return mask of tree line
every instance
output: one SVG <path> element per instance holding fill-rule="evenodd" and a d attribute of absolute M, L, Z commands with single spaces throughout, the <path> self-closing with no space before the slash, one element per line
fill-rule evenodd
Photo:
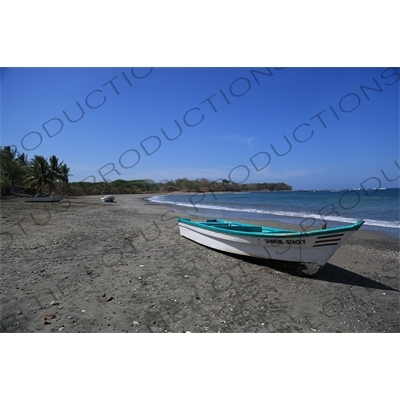
<path fill-rule="evenodd" d="M 182 178 L 175 180 L 165 180 L 157 183 L 153 180 L 149 179 L 135 180 L 124 180 L 120 179 L 110 182 L 98 182 L 94 183 L 84 182 L 71 182 L 68 187 L 69 193 L 76 195 L 94 195 L 99 194 L 103 191 L 111 191 L 116 194 L 154 193 L 157 192 L 167 193 L 174 192 L 231 192 L 256 191 L 273 191 L 292 190 L 292 186 L 288 185 L 284 182 L 272 183 L 258 183 L 240 184 L 229 181 L 225 179 L 217 181 L 213 181 L 205 178 L 190 180 L 186 178 Z"/>
<path fill-rule="evenodd" d="M 42 193 L 48 192 L 50 194 L 54 192 L 64 194 L 66 193 L 70 168 L 64 162 L 60 162 L 54 154 L 47 159 L 40 155 L 35 155 L 30 161 L 25 153 L 19 153 L 10 146 L 0 147 L 0 183 L 1 193 L 13 193 L 16 187 L 20 187 L 25 188 L 31 191 Z"/>
<path fill-rule="evenodd" d="M 36 194 L 44 192 L 78 196 L 83 195 L 98 195 L 103 191 L 111 191 L 118 194 L 153 193 L 160 192 L 164 193 L 173 192 L 216 192 L 273 191 L 292 190 L 292 186 L 283 182 L 273 183 L 256 183 L 240 184 L 224 179 L 215 181 L 204 178 L 192 180 L 185 178 L 173 180 L 165 180 L 157 183 L 150 179 L 126 180 L 120 179 L 110 182 L 69 182 L 70 169 L 64 161 L 60 162 L 54 154 L 47 159 L 40 155 L 36 155 L 29 161 L 26 154 L 18 152 L 10 146 L 0 147 L 0 186 L 2 194 L 12 194 L 16 187 L 24 188 L 26 193 Z"/>

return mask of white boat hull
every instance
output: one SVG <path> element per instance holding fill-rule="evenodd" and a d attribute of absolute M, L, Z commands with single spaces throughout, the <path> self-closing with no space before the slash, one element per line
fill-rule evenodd
<path fill-rule="evenodd" d="M 115 200 L 115 196 L 113 195 L 105 195 L 107 196 L 102 196 L 101 199 L 103 202 L 113 202 Z"/>
<path fill-rule="evenodd" d="M 269 235 L 260 233 L 260 236 L 234 234 L 218 232 L 179 221 L 180 235 L 208 247 L 225 252 L 247 256 L 274 260 L 300 264 L 302 271 L 307 275 L 312 275 L 319 271 L 322 266 L 326 264 L 329 259 L 354 231 L 344 231 L 332 233 L 328 230 L 321 230 L 316 234 L 311 235 L 307 232 L 273 234 Z"/>

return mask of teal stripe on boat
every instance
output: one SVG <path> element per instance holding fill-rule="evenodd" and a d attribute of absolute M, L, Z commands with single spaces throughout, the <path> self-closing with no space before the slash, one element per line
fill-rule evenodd
<path fill-rule="evenodd" d="M 178 222 L 184 223 L 189 225 L 194 226 L 212 231 L 233 235 L 247 236 L 264 238 L 265 237 L 294 237 L 299 236 L 303 237 L 316 236 L 316 235 L 323 236 L 331 234 L 335 234 L 348 231 L 358 230 L 365 221 L 360 220 L 351 225 L 332 228 L 307 231 L 295 231 L 269 227 L 222 220 L 209 220 L 202 222 L 198 222 L 183 218 L 178 218 Z"/>

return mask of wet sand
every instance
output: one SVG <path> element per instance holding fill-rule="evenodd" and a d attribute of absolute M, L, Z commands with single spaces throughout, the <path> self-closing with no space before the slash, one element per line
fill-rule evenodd
<path fill-rule="evenodd" d="M 101 203 L 99 196 L 68 198 L 59 204 L 24 203 L 22 199 L 1 199 L 1 332 L 145 332 L 265 332 L 313 332 L 342 333 L 359 332 L 400 332 L 399 297 L 399 245 L 395 239 L 362 228 L 351 237 L 316 275 L 308 278 L 295 270 L 263 260 L 246 259 L 229 255 L 206 248 L 180 236 L 176 217 L 188 217 L 185 210 L 174 210 L 166 206 L 146 203 L 144 195 L 117 195 L 115 203 Z"/>

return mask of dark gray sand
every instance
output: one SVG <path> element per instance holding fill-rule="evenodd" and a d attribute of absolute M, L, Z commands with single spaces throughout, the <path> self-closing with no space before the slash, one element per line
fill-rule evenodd
<path fill-rule="evenodd" d="M 339 249 L 322 270 L 312 277 L 303 276 L 300 272 L 264 261 L 235 257 L 206 248 L 180 236 L 176 217 L 187 217 L 184 211 L 174 211 L 165 206 L 149 204 L 143 200 L 144 195 L 118 195 L 115 203 L 101 203 L 99 197 L 70 198 L 55 204 L 25 203 L 20 199 L 1 199 L 1 332 L 8 332 L 242 332 L 344 332 L 399 332 L 399 246 L 396 240 L 361 228 Z"/>

